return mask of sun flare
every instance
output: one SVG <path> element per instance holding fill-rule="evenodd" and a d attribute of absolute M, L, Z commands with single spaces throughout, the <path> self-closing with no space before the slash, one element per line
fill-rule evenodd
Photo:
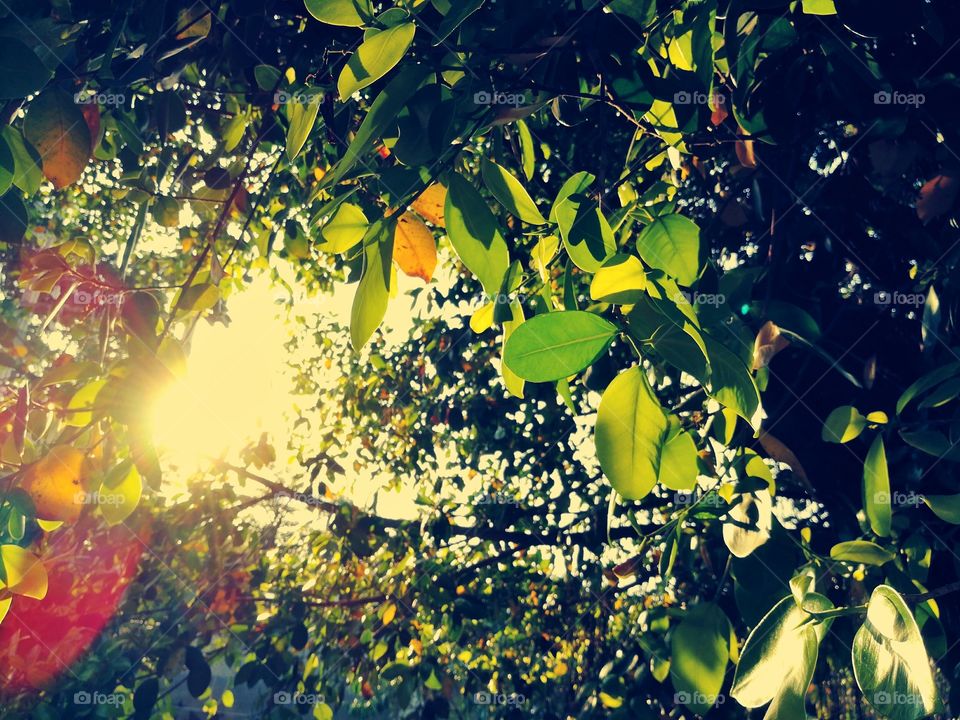
<path fill-rule="evenodd" d="M 196 330 L 189 350 L 186 374 L 166 389 L 152 406 L 150 418 L 153 438 L 165 461 L 185 474 L 207 468 L 212 459 L 233 454 L 264 432 L 276 434 L 282 430 L 285 409 L 290 407 L 290 384 L 283 347 L 287 334 L 283 319 L 279 316 L 267 280 L 258 281 L 231 300 L 231 326 L 201 324 Z"/>

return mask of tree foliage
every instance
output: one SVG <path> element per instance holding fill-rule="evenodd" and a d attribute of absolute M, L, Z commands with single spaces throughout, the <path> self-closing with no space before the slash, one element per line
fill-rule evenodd
<path fill-rule="evenodd" d="M 12 712 L 59 718 L 62 710 L 160 717 L 184 686 L 212 715 L 253 687 L 265 716 L 297 716 L 307 695 L 314 718 L 340 711 L 362 717 L 743 717 L 757 707 L 769 718 L 876 716 L 911 720 L 956 710 L 959 624 L 951 601 L 960 587 L 954 543 L 960 512 L 955 470 L 960 361 L 955 348 L 960 10 L 948 0 L 527 0 L 347 0 L 99 3 L 51 1 L 7 6 L 1 24 L 0 242 L 3 250 L 0 549 L 4 689 Z M 183 372 L 198 323 L 228 321 L 231 298 L 258 272 L 322 298 L 355 286 L 348 328 L 294 305 L 298 389 L 310 399 L 289 438 L 263 438 L 171 493 L 143 410 Z M 417 307 L 408 337 L 388 341 L 378 329 L 409 283 Z M 401 520 L 378 511 L 396 487 L 414 488 L 421 516 Z M 376 504 L 351 501 L 350 479 L 364 472 L 383 484 Z M 76 693 L 120 693 L 115 704 L 80 708 Z M 218 663 L 227 670 L 229 691 L 210 687 Z"/>

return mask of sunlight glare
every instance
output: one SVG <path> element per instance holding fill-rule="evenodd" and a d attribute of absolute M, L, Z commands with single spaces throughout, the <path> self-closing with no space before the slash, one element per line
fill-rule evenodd
<path fill-rule="evenodd" d="M 284 345 L 289 336 L 273 299 L 269 281 L 262 277 L 230 299 L 231 324 L 227 327 L 202 323 L 196 329 L 189 349 L 186 375 L 168 388 L 158 399 L 150 413 L 153 438 L 166 462 L 187 474 L 209 467 L 211 459 L 234 455 L 264 432 L 273 433 L 285 427 L 284 412 L 290 405 L 290 382 Z"/>

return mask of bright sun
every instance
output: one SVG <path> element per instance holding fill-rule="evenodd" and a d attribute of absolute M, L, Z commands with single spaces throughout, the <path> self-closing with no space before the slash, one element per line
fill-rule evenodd
<path fill-rule="evenodd" d="M 160 397 L 152 408 L 151 419 L 154 440 L 166 462 L 186 474 L 209 467 L 211 459 L 234 453 L 264 432 L 276 435 L 284 433 L 284 410 L 291 406 L 291 386 L 284 347 L 288 334 L 274 302 L 268 279 L 260 278 L 230 299 L 231 326 L 201 324 L 197 327 L 190 347 L 186 375 L 171 385 Z"/>

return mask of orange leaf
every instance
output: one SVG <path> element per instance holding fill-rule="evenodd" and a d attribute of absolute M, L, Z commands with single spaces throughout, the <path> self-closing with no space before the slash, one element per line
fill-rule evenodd
<path fill-rule="evenodd" d="M 34 147 L 41 157 L 43 174 L 59 189 L 76 182 L 80 177 L 88 162 L 91 150 L 90 133 L 86 120 L 71 96 L 59 89 L 53 89 L 43 93 L 33 100 L 27 110 L 23 125 L 24 136 Z"/>
<path fill-rule="evenodd" d="M 945 214 L 951 210 L 956 199 L 958 188 L 956 178 L 950 175 L 937 175 L 922 186 L 916 205 L 917 212 L 919 219 L 925 223 L 934 218 Z"/>
<path fill-rule="evenodd" d="M 430 282 L 437 263 L 437 248 L 435 238 L 424 222 L 412 213 L 406 212 L 398 218 L 395 234 L 393 257 L 402 271 L 409 276 L 422 278 L 426 282 Z"/>
<path fill-rule="evenodd" d="M 22 488 L 32 498 L 36 511 L 37 517 L 46 520 L 58 520 L 72 522 L 78 519 L 86 498 L 81 481 L 84 454 L 72 447 L 65 445 L 53 447 L 46 456 L 26 468 L 23 474 Z"/>
<path fill-rule="evenodd" d="M 781 335 L 779 327 L 771 321 L 767 321 L 761 328 L 756 336 L 753 354 L 753 362 L 752 369 L 755 370 L 766 367 L 776 354 L 790 345 L 790 341 Z"/>
<path fill-rule="evenodd" d="M 446 188 L 438 183 L 434 183 L 427 188 L 412 204 L 412 208 L 427 221 L 439 227 L 445 227 L 444 208 L 447 193 Z"/>

